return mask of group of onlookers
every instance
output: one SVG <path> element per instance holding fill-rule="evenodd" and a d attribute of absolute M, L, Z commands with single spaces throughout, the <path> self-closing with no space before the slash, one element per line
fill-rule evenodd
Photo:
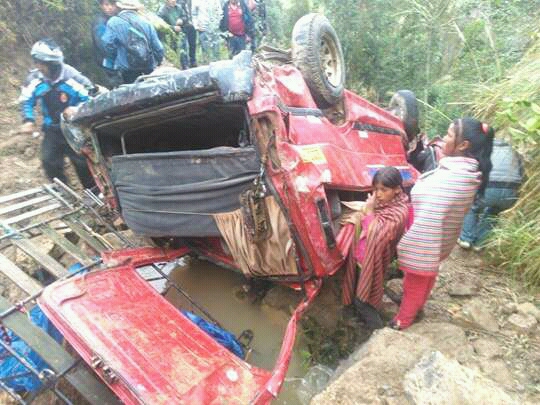
<path fill-rule="evenodd" d="M 174 39 L 170 45 L 179 55 L 179 65 L 183 69 L 197 66 L 197 42 L 200 46 L 202 62 L 206 64 L 219 59 L 222 37 L 225 36 L 230 58 L 249 46 L 253 51 L 256 46 L 257 36 L 261 34 L 255 28 L 252 13 L 255 12 L 261 19 L 265 19 L 265 5 L 263 0 L 227 0 L 223 3 L 219 0 L 165 0 L 157 11 L 157 15 L 172 29 Z M 163 60 L 163 47 L 161 42 L 165 37 L 160 38 L 155 29 L 139 12 L 143 8 L 139 0 L 98 0 L 103 13 L 97 17 L 93 25 L 92 33 L 99 65 L 106 70 L 111 85 L 117 85 L 119 80 L 124 83 L 131 83 L 138 75 L 148 73 Z M 139 48 L 143 48 L 145 42 L 148 48 L 147 52 L 153 56 L 147 65 L 142 67 L 130 65 L 130 52 L 137 47 L 137 34 L 139 34 Z"/>
<path fill-rule="evenodd" d="M 64 57 L 61 49 L 52 39 L 39 40 L 32 48 L 31 53 L 36 69 L 27 78 L 20 98 L 23 120 L 20 133 L 35 132 L 34 106 L 40 100 L 43 117 L 42 127 L 44 134 L 41 152 L 42 164 L 49 179 L 57 178 L 66 181 L 63 168 L 65 155 L 70 158 L 84 187 L 89 189 L 94 183 L 85 161 L 70 148 L 60 130 L 60 120 L 72 114 L 74 106 L 87 100 L 90 92 L 95 89 L 91 81 L 74 68 L 64 63 Z M 165 0 L 156 14 L 169 25 L 176 38 L 172 46 L 178 51 L 180 66 L 184 69 L 197 66 L 196 54 L 197 36 L 201 47 L 201 55 L 205 63 L 217 60 L 220 56 L 220 29 L 229 33 L 227 43 L 231 57 L 246 48 L 249 39 L 252 51 L 256 45 L 251 12 L 257 8 L 260 15 L 264 12 L 264 0 L 249 0 L 249 4 L 242 0 L 226 0 L 222 5 L 220 0 Z M 101 11 L 92 25 L 92 35 L 97 63 L 105 71 L 109 87 L 132 83 L 140 76 L 151 73 L 164 60 L 164 48 L 155 27 L 141 12 L 143 7 L 139 0 L 98 0 Z"/>

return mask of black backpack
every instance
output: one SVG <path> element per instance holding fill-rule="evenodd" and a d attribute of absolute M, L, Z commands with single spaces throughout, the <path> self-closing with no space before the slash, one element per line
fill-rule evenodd
<path fill-rule="evenodd" d="M 127 39 L 125 44 L 127 52 L 127 60 L 130 70 L 146 72 L 152 68 L 153 61 L 153 57 L 149 42 L 142 28 L 138 24 L 134 23 L 131 19 L 118 15 L 118 17 L 129 23 L 130 26 L 128 30 Z"/>

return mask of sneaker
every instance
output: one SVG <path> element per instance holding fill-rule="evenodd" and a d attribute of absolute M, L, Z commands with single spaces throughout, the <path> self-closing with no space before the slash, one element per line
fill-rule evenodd
<path fill-rule="evenodd" d="M 483 250 L 483 246 L 479 245 L 476 245 L 472 247 L 472 249 L 474 252 L 478 252 L 477 253 L 482 251 Z"/>
<path fill-rule="evenodd" d="M 466 250 L 469 250 L 471 247 L 471 243 L 467 241 L 461 240 L 463 239 L 458 239 L 457 242 L 458 245 L 462 248 Z"/>

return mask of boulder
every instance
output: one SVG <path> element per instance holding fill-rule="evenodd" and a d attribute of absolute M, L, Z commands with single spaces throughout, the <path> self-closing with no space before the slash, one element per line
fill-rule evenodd
<path fill-rule="evenodd" d="M 501 306 L 500 311 L 501 313 L 506 315 L 510 315 L 517 312 L 517 305 L 513 302 L 508 302 Z"/>
<path fill-rule="evenodd" d="M 462 364 L 470 362 L 474 355 L 473 347 L 470 344 L 463 329 L 455 325 L 442 322 L 436 322 L 432 323 L 420 322 L 411 326 L 407 331 L 426 337 L 433 343 L 432 346 L 435 347 L 446 356 L 454 358 Z"/>
<path fill-rule="evenodd" d="M 442 353 L 437 351 L 426 354 L 405 376 L 403 384 L 405 392 L 415 405 L 452 405 L 456 404 L 465 405 L 487 404 L 494 405 L 518 405 L 515 401 L 498 386 L 495 382 L 484 376 L 478 371 L 461 365 L 455 360 L 446 358 Z"/>
<path fill-rule="evenodd" d="M 336 372 L 333 383 L 312 399 L 311 405 L 358 405 L 387 404 L 391 403 L 400 404 L 406 404 L 407 400 L 402 387 L 402 376 L 416 364 L 431 343 L 428 338 L 412 333 L 396 331 L 388 328 L 384 328 L 374 332 L 370 340 L 363 345 L 344 362 Z"/>
<path fill-rule="evenodd" d="M 471 297 L 477 295 L 478 291 L 478 287 L 471 282 L 456 282 L 450 284 L 448 288 L 448 294 L 453 297 L 462 298 L 466 298 Z"/>
<path fill-rule="evenodd" d="M 462 310 L 454 315 L 453 321 L 458 324 L 468 327 L 480 328 L 492 332 L 497 332 L 499 328 L 497 320 L 490 312 L 488 304 L 483 302 L 478 299 L 474 299 L 462 306 Z"/>
<path fill-rule="evenodd" d="M 499 359 L 484 359 L 480 364 L 481 371 L 485 373 L 486 376 L 505 387 L 511 389 L 513 384 L 514 378 L 503 360 Z"/>
<path fill-rule="evenodd" d="M 508 323 L 511 328 L 517 332 L 527 334 L 532 333 L 536 327 L 538 322 L 534 316 L 528 314 L 516 313 L 511 315 L 508 319 Z"/>
<path fill-rule="evenodd" d="M 473 347 L 476 354 L 484 358 L 489 359 L 501 358 L 505 352 L 500 345 L 494 340 L 486 338 L 480 338 L 473 342 Z"/>
<path fill-rule="evenodd" d="M 532 315 L 539 323 L 540 321 L 540 309 L 530 302 L 526 302 L 517 306 L 517 312 L 524 315 Z"/>

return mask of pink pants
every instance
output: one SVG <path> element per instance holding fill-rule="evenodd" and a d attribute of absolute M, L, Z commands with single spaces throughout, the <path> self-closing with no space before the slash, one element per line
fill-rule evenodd
<path fill-rule="evenodd" d="M 401 329 L 404 329 L 412 325 L 418 313 L 423 307 L 426 302 L 435 283 L 437 275 L 419 275 L 405 271 L 404 273 L 403 290 L 403 295 L 401 304 L 398 312 L 394 319 L 399 324 Z"/>

